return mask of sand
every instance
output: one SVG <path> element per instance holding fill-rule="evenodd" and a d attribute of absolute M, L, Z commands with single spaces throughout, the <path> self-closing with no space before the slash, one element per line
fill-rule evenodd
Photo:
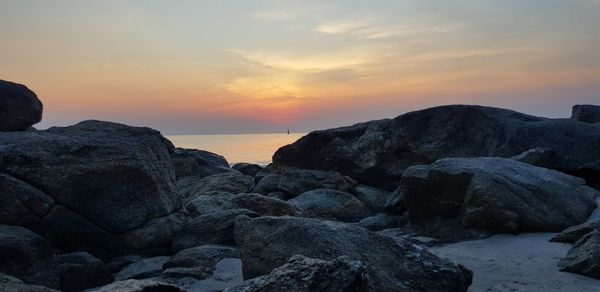
<path fill-rule="evenodd" d="M 515 236 L 511 235 L 498 235 L 482 240 L 462 242 L 430 248 L 431 251 L 441 257 L 448 258 L 474 271 L 473 284 L 468 291 L 508 291 L 583 292 L 600 291 L 600 281 L 575 274 L 560 272 L 557 267 L 558 261 L 564 257 L 571 246 L 567 244 L 548 242 L 556 233 L 528 233 Z"/>

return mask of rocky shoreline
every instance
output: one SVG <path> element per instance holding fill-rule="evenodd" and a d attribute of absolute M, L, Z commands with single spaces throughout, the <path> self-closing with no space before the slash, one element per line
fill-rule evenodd
<path fill-rule="evenodd" d="M 497 108 L 463 105 L 444 106 L 408 113 L 393 119 L 367 122 L 341 128 L 313 132 L 274 153 L 273 164 L 265 167 L 246 163 L 230 166 L 223 156 L 200 150 L 177 148 L 156 130 L 101 121 L 84 121 L 73 126 L 36 130 L 31 127 L 42 119 L 43 103 L 25 86 L 0 80 L 0 291 L 8 291 L 394 291 L 548 291 L 556 279 L 540 284 L 541 279 L 559 273 L 561 291 L 584 291 L 600 283 L 600 220 L 595 215 L 600 184 L 600 106 L 575 105 L 571 119 L 548 119 Z M 527 278 L 519 277 L 509 271 L 512 264 L 542 271 Z M 507 256 L 511 249 L 495 246 L 499 243 L 524 249 Z M 548 257 L 523 264 L 530 257 Z M 563 251 L 562 259 L 554 258 Z"/>

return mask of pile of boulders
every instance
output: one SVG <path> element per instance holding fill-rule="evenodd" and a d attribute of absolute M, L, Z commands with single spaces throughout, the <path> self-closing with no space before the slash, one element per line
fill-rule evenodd
<path fill-rule="evenodd" d="M 556 240 L 576 242 L 562 269 L 598 276 L 598 229 L 595 223 L 572 227 L 584 223 L 596 206 L 597 191 L 590 182 L 600 164 L 600 125 L 594 123 L 594 107 L 578 108 L 573 120 L 543 119 L 500 109 L 471 106 L 448 106 L 410 113 L 391 120 L 375 121 L 344 128 L 314 132 L 275 153 L 273 164 L 267 166 L 245 163 L 230 165 L 224 157 L 207 151 L 177 148 L 156 130 L 100 121 L 85 121 L 72 126 L 37 130 L 30 127 L 41 120 L 42 106 L 34 92 L 21 85 L 0 80 L 0 263 L 0 290 L 15 291 L 78 291 L 91 288 L 101 291 L 467 291 L 474 273 L 462 266 L 429 253 L 423 235 L 442 240 L 462 240 L 491 234 L 566 230 Z"/>

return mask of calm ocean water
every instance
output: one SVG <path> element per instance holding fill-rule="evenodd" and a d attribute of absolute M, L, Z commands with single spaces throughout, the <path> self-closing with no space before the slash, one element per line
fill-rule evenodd
<path fill-rule="evenodd" d="M 166 136 L 176 147 L 206 150 L 224 156 L 230 164 L 241 162 L 246 162 L 266 165 L 272 161 L 272 156 L 276 150 L 282 146 L 292 143 L 306 134 L 304 133 L 292 133 L 288 134 L 247 134 L 225 135 L 174 135 Z"/>

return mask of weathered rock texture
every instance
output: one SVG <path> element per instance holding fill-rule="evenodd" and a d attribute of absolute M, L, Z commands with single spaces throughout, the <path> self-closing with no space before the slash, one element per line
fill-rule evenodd
<path fill-rule="evenodd" d="M 170 157 L 174 146 L 155 130 L 99 121 L 86 121 L 70 127 L 56 127 L 45 131 L 7 132 L 0 133 L 0 181 L 3 205 L 0 209 L 0 223 L 25 226 L 48 238 L 56 246 L 66 250 L 85 247 L 119 253 L 134 248 L 131 242 L 121 239 L 139 231 L 149 231 L 160 225 L 163 231 L 158 233 L 145 232 L 145 236 L 136 236 L 135 248 L 149 248 L 166 241 L 156 239 L 177 228 L 162 228 L 166 225 L 178 224 L 170 216 L 182 206 L 182 200 L 176 190 L 174 169 Z"/>
<path fill-rule="evenodd" d="M 357 292 L 377 291 L 371 285 L 366 266 L 361 261 L 353 261 L 346 257 L 341 257 L 328 261 L 308 258 L 300 255 L 292 256 L 286 264 L 273 270 L 269 275 L 261 276 L 247 281 L 237 286 L 226 289 L 224 292 L 274 292 L 285 291 L 308 292 L 318 291 L 323 292 L 336 292 L 340 291 Z"/>
<path fill-rule="evenodd" d="M 576 273 L 590 277 L 600 279 L 600 231 L 594 231 L 585 235 L 575 243 L 568 253 L 567 257 L 561 261 L 560 266 L 561 271 Z"/>
<path fill-rule="evenodd" d="M 600 123 L 600 106 L 596 105 L 576 105 L 573 106 L 571 119 L 577 121 L 588 123 Z"/>
<path fill-rule="evenodd" d="M 43 105 L 35 93 L 23 85 L 2 80 L 0 80 L 0 132 L 9 131 L 23 131 L 35 124 L 41 121 L 42 117 Z"/>
<path fill-rule="evenodd" d="M 407 169 L 402 178 L 402 187 L 404 191 L 404 201 L 409 213 L 411 224 L 418 226 L 434 226 L 438 231 L 448 227 L 445 222 L 458 223 L 464 228 L 473 228 L 512 233 L 523 232 L 558 232 L 568 227 L 584 222 L 596 207 L 595 199 L 599 192 L 585 185 L 584 180 L 552 170 L 534 166 L 509 159 L 499 158 L 446 158 L 438 161 L 431 165 L 414 166 Z"/>
<path fill-rule="evenodd" d="M 552 168 L 573 172 L 578 171 L 583 165 L 600 161 L 600 127 L 567 119 L 550 119 L 531 116 L 508 110 L 488 107 L 464 105 L 453 105 L 432 108 L 405 114 L 392 119 L 373 121 L 340 128 L 312 132 L 291 145 L 280 148 L 273 157 L 274 165 L 311 169 L 340 171 L 364 184 L 392 190 L 398 185 L 401 175 L 408 166 L 420 164 L 430 164 L 441 158 L 450 157 L 479 157 L 488 156 L 511 157 L 537 147 L 556 151 L 557 159 Z"/>
<path fill-rule="evenodd" d="M 330 261 L 344 255 L 353 260 L 360 261 L 370 268 L 369 276 L 373 279 L 374 291 L 465 291 L 471 282 L 472 273 L 464 268 L 435 256 L 424 249 L 406 241 L 395 240 L 390 237 L 380 235 L 362 228 L 336 222 L 294 217 L 261 217 L 253 219 L 240 216 L 236 222 L 235 231 L 236 241 L 241 249 L 244 278 L 249 279 L 268 274 L 274 269 L 285 264 L 290 257 L 297 254 L 312 258 Z"/>

